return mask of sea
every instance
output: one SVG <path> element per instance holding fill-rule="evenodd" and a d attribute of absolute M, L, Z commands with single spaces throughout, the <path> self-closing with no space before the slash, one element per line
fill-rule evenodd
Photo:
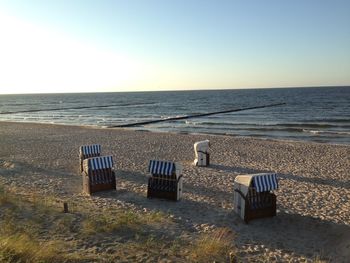
<path fill-rule="evenodd" d="M 110 127 L 125 124 L 192 115 L 280 103 L 286 103 L 279 106 L 238 111 L 172 121 L 167 121 L 127 128 L 129 129 L 168 132 L 254 137 L 268 139 L 317 142 L 324 143 L 350 145 L 350 87 L 312 87 L 308 88 L 282 88 L 182 91 L 133 92 L 60 94 L 1 95 L 0 96 L 0 121 L 43 123 L 102 127 L 106 129 Z"/>

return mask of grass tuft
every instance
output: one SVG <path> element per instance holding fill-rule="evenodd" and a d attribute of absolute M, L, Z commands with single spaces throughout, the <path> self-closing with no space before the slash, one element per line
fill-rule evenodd
<path fill-rule="evenodd" d="M 12 199 L 3 188 L 0 187 L 0 206 L 4 206 L 11 205 L 13 200 Z"/>
<path fill-rule="evenodd" d="M 313 260 L 312 262 L 315 263 L 328 263 L 329 261 L 330 260 L 322 259 L 322 258 L 320 255 L 316 255 Z"/>
<path fill-rule="evenodd" d="M 158 212 L 142 215 L 132 211 L 126 211 L 115 214 L 110 213 L 106 212 L 97 216 L 86 216 L 82 222 L 81 234 L 86 235 L 91 235 L 99 233 L 109 233 L 117 231 L 128 231 L 137 232 L 147 225 L 154 224 L 152 223 L 162 222 L 166 219 L 163 214 Z"/>
<path fill-rule="evenodd" d="M 57 222 L 60 231 L 54 230 L 53 234 L 61 233 L 61 229 L 71 226 L 71 221 L 66 214 L 61 213 L 57 213 L 55 209 L 51 209 L 51 207 L 43 207 L 42 201 L 35 202 L 24 199 L 2 189 L 0 189 L 0 262 L 14 262 L 19 263 L 26 262 L 79 262 L 87 258 L 82 255 L 78 256 L 72 253 L 61 253 L 66 250 L 69 243 L 59 240 L 52 236 L 47 240 L 42 238 L 41 232 L 47 228 L 56 227 L 51 222 Z"/>
<path fill-rule="evenodd" d="M 139 219 L 138 219 L 137 215 L 131 212 L 124 212 L 116 216 L 106 213 L 101 214 L 97 216 L 91 217 L 86 216 L 82 223 L 81 234 L 86 235 L 91 235 L 99 233 L 109 233 L 123 229 L 128 228 L 137 228 Z"/>
<path fill-rule="evenodd" d="M 52 241 L 40 243 L 32 239 L 33 238 L 26 234 L 16 234 L 9 236 L 2 236 L 0 240 L 0 262 L 57 262 L 63 259 L 60 255 L 62 255 L 58 252 L 62 251 L 63 244 L 58 241 Z"/>
<path fill-rule="evenodd" d="M 233 247 L 234 236 L 231 230 L 227 228 L 220 228 L 215 231 L 209 234 L 203 234 L 192 246 L 190 250 L 190 260 L 194 262 L 226 262 L 230 260 L 229 255 L 233 256 L 234 252 L 234 245 Z"/>

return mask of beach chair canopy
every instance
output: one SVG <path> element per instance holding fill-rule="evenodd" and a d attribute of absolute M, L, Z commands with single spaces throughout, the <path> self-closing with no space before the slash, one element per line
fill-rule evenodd
<path fill-rule="evenodd" d="M 239 185 L 240 191 L 246 196 L 250 187 L 254 187 L 257 193 L 258 192 L 262 192 L 274 190 L 278 188 L 278 184 L 277 175 L 274 173 L 260 173 L 262 174 L 241 175 L 237 176 L 235 179 L 235 184 Z"/>
<path fill-rule="evenodd" d="M 195 143 L 194 146 L 195 151 L 200 152 L 204 152 L 204 153 L 208 152 L 210 144 L 209 140 L 203 140 L 205 141 L 200 141 Z"/>
<path fill-rule="evenodd" d="M 101 157 L 97 157 L 89 158 L 84 160 L 84 170 L 87 171 L 95 171 L 105 169 L 112 169 L 114 164 L 113 161 L 113 157 L 111 156 L 103 156 Z"/>
<path fill-rule="evenodd" d="M 155 160 L 150 160 L 149 167 L 148 169 L 151 174 L 165 175 L 168 176 L 172 175 L 176 170 L 176 166 L 174 162 L 165 161 Z"/>
<path fill-rule="evenodd" d="M 80 149 L 80 154 L 85 155 L 99 155 L 101 152 L 101 145 L 97 144 L 92 144 L 94 145 L 89 145 L 81 146 Z"/>

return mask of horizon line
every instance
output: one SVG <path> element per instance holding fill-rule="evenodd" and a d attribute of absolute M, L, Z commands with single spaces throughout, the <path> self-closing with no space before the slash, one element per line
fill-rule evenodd
<path fill-rule="evenodd" d="M 197 89 L 186 89 L 152 90 L 148 90 L 140 91 L 142 90 L 122 91 L 98 91 L 74 92 L 76 91 L 70 92 L 52 92 L 44 93 L 46 92 L 40 93 L 0 93 L 0 96 L 5 95 L 44 95 L 67 94 L 79 94 L 110 93 L 140 93 L 163 92 L 177 92 L 177 91 L 181 92 L 188 91 L 188 92 L 193 91 L 213 91 L 236 90 L 250 90 L 273 89 L 285 89 L 308 88 L 329 88 L 350 87 L 350 84 L 346 85 L 323 85 L 317 86 L 311 85 L 313 86 L 287 86 L 277 87 L 279 86 L 273 87 L 257 87 L 235 88 L 219 88 Z"/>

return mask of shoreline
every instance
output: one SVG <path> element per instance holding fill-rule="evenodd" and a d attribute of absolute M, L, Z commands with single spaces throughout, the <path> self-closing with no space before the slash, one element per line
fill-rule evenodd
<path fill-rule="evenodd" d="M 91 206 L 91 218 L 99 218 L 106 211 L 122 211 L 129 209 L 144 216 L 153 213 L 163 213 L 172 223 L 153 230 L 152 234 L 162 240 L 162 235 L 171 240 L 176 237 L 193 243 L 199 235 L 213 233 L 218 229 L 227 228 L 235 234 L 234 244 L 237 249 L 237 254 L 243 261 L 265 259 L 269 261 L 288 261 L 292 260 L 312 262 L 316 257 L 336 262 L 346 262 L 350 255 L 348 248 L 350 244 L 350 150 L 349 146 L 299 141 L 280 141 L 257 138 L 218 135 L 188 134 L 161 132 L 139 132 L 127 129 L 109 129 L 53 124 L 39 124 L 15 122 L 0 122 L 0 185 L 16 195 L 27 196 L 51 197 L 61 202 L 66 199 L 75 204 L 85 204 Z M 236 175 L 275 171 L 279 179 L 279 188 L 276 192 L 277 198 L 277 217 L 253 220 L 247 226 L 233 211 L 233 183 Z M 81 178 L 78 172 L 78 158 L 79 146 L 93 143 L 102 144 L 102 155 L 112 154 L 115 160 L 115 168 L 117 172 L 117 191 L 105 191 L 90 197 L 81 194 L 82 188 Z M 184 195 L 182 201 L 174 202 L 146 198 L 148 161 L 154 158 L 179 162 L 184 166 Z M 120 242 L 136 242 L 133 236 L 121 241 L 115 236 L 96 235 L 89 241 L 81 239 L 77 236 L 67 236 L 79 245 L 82 253 L 92 246 L 88 241 L 99 245 L 94 255 L 103 256 L 112 246 L 117 247 Z M 207 167 L 197 167 L 192 165 L 194 158 L 193 143 L 209 137 L 211 144 L 211 165 Z M 150 251 L 143 251 L 146 255 L 133 261 L 158 260 Z M 180 262 L 181 257 L 171 259 L 168 248 L 163 248 L 164 258 Z M 169 233 L 163 233 L 166 228 L 170 227 Z"/>
<path fill-rule="evenodd" d="M 315 144 L 341 146 L 350 147 L 350 143 L 343 143 L 321 142 L 309 140 L 295 139 L 272 138 L 261 136 L 249 136 L 229 134 L 219 133 L 214 134 L 214 133 L 187 132 L 177 131 L 179 132 L 174 131 L 170 131 L 152 130 L 142 129 L 122 128 L 105 126 L 91 125 L 64 124 L 56 123 L 47 123 L 25 122 L 11 121 L 5 120 L 7 121 L 0 121 L 0 123 L 18 123 L 38 125 L 66 126 L 71 127 L 78 127 L 90 129 L 104 129 L 133 131 L 142 132 L 158 133 L 175 134 L 181 134 L 193 136 L 221 136 L 228 137 L 241 138 L 272 141 L 292 143 L 308 143 Z"/>

